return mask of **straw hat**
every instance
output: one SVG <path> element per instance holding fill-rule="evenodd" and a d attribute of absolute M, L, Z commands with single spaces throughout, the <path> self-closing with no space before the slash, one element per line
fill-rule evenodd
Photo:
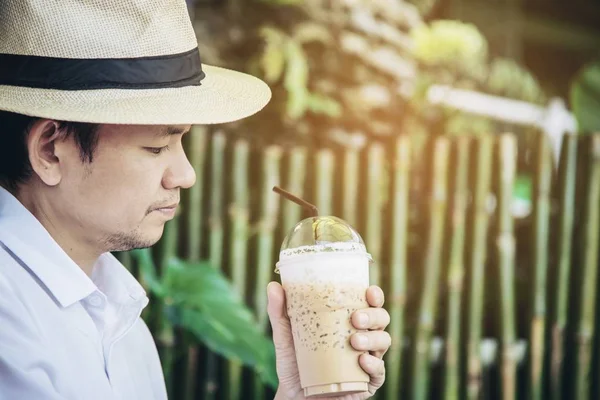
<path fill-rule="evenodd" d="M 271 96 L 268 86 L 257 78 L 231 70 L 201 64 L 195 35 L 184 0 L 0 0 L 0 110 L 59 120 L 99 123 L 132 124 L 208 124 L 230 122 L 254 114 L 267 104 Z"/>

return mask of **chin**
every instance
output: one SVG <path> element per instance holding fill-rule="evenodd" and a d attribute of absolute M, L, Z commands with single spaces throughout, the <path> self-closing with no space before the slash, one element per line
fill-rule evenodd
<path fill-rule="evenodd" d="M 149 229 L 144 232 L 138 231 L 127 234 L 121 233 L 114 234 L 107 238 L 106 241 L 108 251 L 114 251 L 118 252 L 131 250 L 148 248 L 154 246 L 161 238 L 164 231 L 164 227 L 151 229 Z"/>
<path fill-rule="evenodd" d="M 148 235 L 143 238 L 139 238 L 142 239 L 138 241 L 135 248 L 148 248 L 153 246 L 160 241 L 160 240 L 162 236 L 163 232 L 161 229 L 161 232 L 157 234 Z"/>

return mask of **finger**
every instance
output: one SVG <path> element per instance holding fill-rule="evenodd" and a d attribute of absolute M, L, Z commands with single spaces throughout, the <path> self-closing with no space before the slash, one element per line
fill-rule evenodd
<path fill-rule="evenodd" d="M 386 328 L 390 322 L 390 316 L 388 312 L 384 309 L 380 308 L 369 308 L 355 311 L 352 315 L 351 320 L 352 324 L 355 328 L 359 329 L 382 330 Z"/>
<path fill-rule="evenodd" d="M 291 325 L 286 310 L 285 292 L 280 284 L 276 282 L 270 282 L 267 288 L 267 293 L 268 303 L 267 310 L 273 333 L 273 338 L 276 347 L 284 345 L 287 347 L 293 345 L 291 330 Z"/>
<path fill-rule="evenodd" d="M 384 303 L 384 295 L 383 290 L 379 287 L 375 285 L 371 285 L 367 290 L 366 297 L 368 304 L 372 307 L 382 307 Z"/>
<path fill-rule="evenodd" d="M 350 339 L 351 344 L 356 350 L 374 352 L 377 357 L 381 358 L 389 348 L 391 345 L 391 336 L 386 331 L 370 331 L 368 332 L 364 332 L 353 334 Z"/>
<path fill-rule="evenodd" d="M 297 366 L 290 320 L 287 315 L 285 294 L 284 290 L 280 284 L 276 282 L 270 282 L 267 288 L 267 295 L 268 301 L 267 310 L 272 329 L 273 339 L 276 355 L 276 367 L 281 389 L 285 390 L 288 398 L 293 398 L 296 396 L 290 396 L 290 392 L 297 390 L 300 386 L 299 376 Z"/>
<path fill-rule="evenodd" d="M 277 282 L 272 281 L 268 284 L 267 288 L 268 312 L 269 316 L 273 316 L 277 318 L 284 316 L 285 311 L 285 293 L 283 287 Z"/>
<path fill-rule="evenodd" d="M 383 360 L 373 356 L 369 354 L 364 354 L 360 356 L 359 362 L 361 367 L 370 377 L 369 387 L 369 391 L 372 395 L 378 389 L 382 386 L 385 380 L 385 365 Z"/>

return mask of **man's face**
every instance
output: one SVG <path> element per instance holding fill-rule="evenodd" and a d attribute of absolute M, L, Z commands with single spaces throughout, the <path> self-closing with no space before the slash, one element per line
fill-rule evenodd
<path fill-rule="evenodd" d="M 62 176 L 59 184 L 53 188 L 52 199 L 63 227 L 79 234 L 90 246 L 97 246 L 104 251 L 120 251 L 151 246 L 160 239 L 166 222 L 174 217 L 176 206 L 180 199 L 180 188 L 190 188 L 195 182 L 195 173 L 186 156 L 182 144 L 182 136 L 191 126 L 100 125 L 98 132 L 98 143 L 91 163 L 82 163 L 79 150 L 72 137 L 67 140 L 60 156 Z"/>

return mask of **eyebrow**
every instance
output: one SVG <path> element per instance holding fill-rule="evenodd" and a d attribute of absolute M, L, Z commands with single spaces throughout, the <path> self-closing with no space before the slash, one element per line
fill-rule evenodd
<path fill-rule="evenodd" d="M 173 126 L 169 126 L 164 129 L 160 130 L 157 134 L 158 137 L 162 137 L 166 136 L 182 134 L 189 132 L 191 128 L 190 129 L 186 129 L 179 127 Z"/>

